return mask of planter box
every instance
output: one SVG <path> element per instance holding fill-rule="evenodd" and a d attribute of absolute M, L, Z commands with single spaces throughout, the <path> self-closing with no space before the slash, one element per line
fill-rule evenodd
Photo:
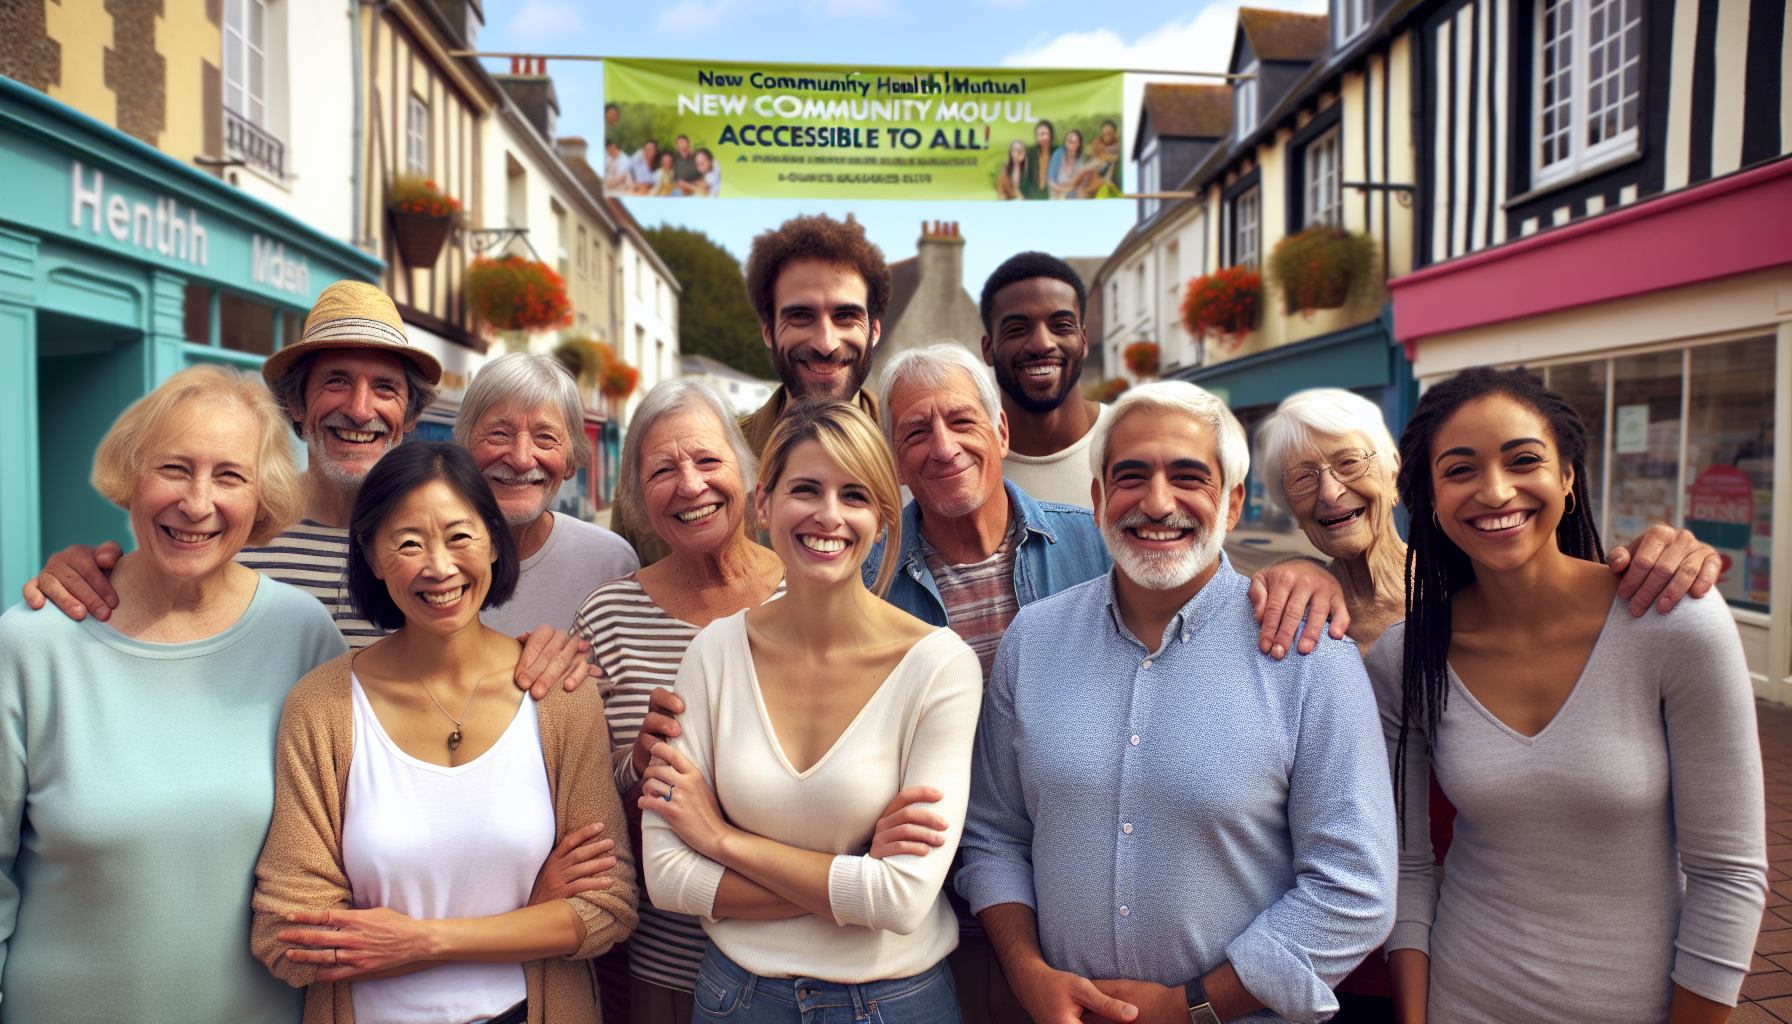
<path fill-rule="evenodd" d="M 396 245 L 403 262 L 413 270 L 433 267 L 453 226 L 453 218 L 400 211 L 390 211 Z"/>

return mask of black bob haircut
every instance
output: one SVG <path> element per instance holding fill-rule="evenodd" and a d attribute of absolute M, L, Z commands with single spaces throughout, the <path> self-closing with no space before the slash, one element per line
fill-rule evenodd
<path fill-rule="evenodd" d="M 392 631 L 405 625 L 405 617 L 389 593 L 386 583 L 377 577 L 366 550 L 377 530 L 408 495 L 431 482 L 442 480 L 472 508 L 486 527 L 496 556 L 492 564 L 492 580 L 481 609 L 502 605 L 512 597 L 521 571 L 514 540 L 489 485 L 468 452 L 455 443 L 417 440 L 403 443 L 381 457 L 365 477 L 351 513 L 346 583 L 351 601 L 364 619 L 383 629 Z"/>
<path fill-rule="evenodd" d="M 1040 251 L 1027 251 L 1012 256 L 998 267 L 985 282 L 980 299 L 980 316 L 987 335 L 994 339 L 993 316 L 994 297 L 1002 289 L 1017 282 L 1041 277 L 1055 279 L 1070 285 L 1075 294 L 1079 323 L 1084 317 L 1087 299 L 1087 289 L 1081 278 L 1073 268 L 1062 259 Z"/>

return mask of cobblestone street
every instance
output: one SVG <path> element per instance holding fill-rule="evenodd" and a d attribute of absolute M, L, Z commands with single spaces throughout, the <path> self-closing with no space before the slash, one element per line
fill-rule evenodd
<path fill-rule="evenodd" d="M 1757 705 L 1765 772 L 1770 892 L 1750 976 L 1743 985 L 1741 1001 L 1731 1020 L 1735 1024 L 1775 1024 L 1792 1021 L 1792 710 L 1765 704 Z"/>

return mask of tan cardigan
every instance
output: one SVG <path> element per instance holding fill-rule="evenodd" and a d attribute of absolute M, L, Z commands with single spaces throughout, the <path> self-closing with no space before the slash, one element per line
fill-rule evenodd
<path fill-rule="evenodd" d="M 251 948 L 274 975 L 294 986 L 307 986 L 303 1024 L 353 1024 L 350 984 L 315 982 L 317 966 L 288 960 L 275 933 L 288 926 L 285 915 L 291 911 L 352 907 L 352 891 L 341 861 L 343 816 L 353 745 L 351 652 L 321 665 L 296 683 L 286 699 L 277 738 L 275 807 L 268 836 L 256 868 Z M 536 705 L 545 765 L 555 811 L 556 845 L 571 830 L 601 819 L 607 836 L 617 841 L 616 885 L 566 900 L 584 921 L 587 935 L 581 948 L 567 957 L 524 962 L 529 1024 L 600 1024 L 596 983 L 588 962 L 628 935 L 637 924 L 634 858 L 627 841 L 628 826 L 610 771 L 610 739 L 597 686 L 587 685 L 570 694 L 557 687 Z"/>

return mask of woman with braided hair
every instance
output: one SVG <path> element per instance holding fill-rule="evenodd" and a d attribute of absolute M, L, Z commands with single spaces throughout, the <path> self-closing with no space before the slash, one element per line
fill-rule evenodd
<path fill-rule="evenodd" d="M 1750 679 L 1733 621 L 1720 595 L 1688 600 L 1673 614 L 1629 615 L 1603 555 L 1587 501 L 1586 429 L 1571 405 L 1525 372 L 1476 368 L 1434 387 L 1422 398 L 1400 444 L 1399 495 L 1411 513 L 1405 622 L 1388 628 L 1366 658 L 1393 758 L 1402 825 L 1402 866 L 1396 926 L 1387 944 L 1397 1011 L 1403 1023 L 1540 1021 L 1701 1023 L 1726 1021 L 1749 966 L 1766 890 L 1762 781 Z M 1458 813 L 1441 890 L 1434 887 L 1425 795 L 1431 767 Z"/>

